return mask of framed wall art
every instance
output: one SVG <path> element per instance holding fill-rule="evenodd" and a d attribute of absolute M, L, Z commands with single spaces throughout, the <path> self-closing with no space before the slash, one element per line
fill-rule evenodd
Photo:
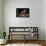
<path fill-rule="evenodd" d="M 16 17 L 29 17 L 29 8 L 16 8 Z"/>

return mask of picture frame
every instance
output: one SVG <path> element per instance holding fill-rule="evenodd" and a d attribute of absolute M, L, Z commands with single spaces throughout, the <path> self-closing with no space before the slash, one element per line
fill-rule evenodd
<path fill-rule="evenodd" d="M 16 8 L 16 17 L 29 17 L 29 8 Z"/>

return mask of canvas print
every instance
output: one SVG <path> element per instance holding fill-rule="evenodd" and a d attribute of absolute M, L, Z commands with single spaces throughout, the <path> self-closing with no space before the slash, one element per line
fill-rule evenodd
<path fill-rule="evenodd" d="M 29 17 L 29 8 L 16 8 L 16 17 Z"/>

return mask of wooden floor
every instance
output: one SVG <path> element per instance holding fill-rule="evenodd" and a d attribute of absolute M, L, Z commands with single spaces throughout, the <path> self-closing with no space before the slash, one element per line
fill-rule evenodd
<path fill-rule="evenodd" d="M 46 42 L 43 40 L 8 40 L 7 44 L 3 45 L 0 45 L 1 46 L 5 46 L 9 44 L 38 44 L 44 46 L 46 46 Z"/>

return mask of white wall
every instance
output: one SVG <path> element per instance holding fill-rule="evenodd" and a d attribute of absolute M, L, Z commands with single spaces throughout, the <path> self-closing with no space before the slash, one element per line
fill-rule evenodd
<path fill-rule="evenodd" d="M 45 41 L 46 39 L 46 0 L 45 1 Z"/>
<path fill-rule="evenodd" d="M 2 23 L 1 19 L 2 21 L 2 0 L 0 0 L 0 29 L 1 27 Z"/>
<path fill-rule="evenodd" d="M 2 36 L 2 0 L 0 0 L 0 39 Z"/>
<path fill-rule="evenodd" d="M 12 27 L 16 26 L 14 27 L 19 26 L 30 26 L 31 28 L 31 26 L 35 27 L 33 26 L 39 27 L 39 38 L 41 39 L 45 39 L 45 21 L 44 17 L 45 19 L 44 12 L 44 0 L 4 0 L 4 18 L 5 22 L 4 20 L 5 32 L 6 30 L 8 36 L 9 32 L 9 27 L 12 26 Z M 30 17 L 28 18 L 17 18 L 16 15 L 16 8 L 30 8 Z"/>

